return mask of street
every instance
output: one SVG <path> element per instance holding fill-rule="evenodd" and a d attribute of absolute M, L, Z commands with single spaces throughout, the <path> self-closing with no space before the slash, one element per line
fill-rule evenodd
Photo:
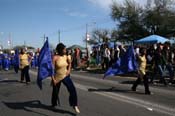
<path fill-rule="evenodd" d="M 19 82 L 20 78 L 20 73 L 16 74 L 13 70 L 7 71 L 0 71 L 0 116 L 17 116 L 21 115 L 26 116 L 77 116 L 138 116 L 173 116 L 175 113 L 175 86 L 173 85 L 166 87 L 160 84 L 156 85 L 150 85 L 150 89 L 153 94 L 151 95 L 145 95 L 143 85 L 138 86 L 138 91 L 135 92 L 131 91 L 131 86 L 135 79 L 134 77 L 122 77 L 118 76 L 112 77 L 107 77 L 106 79 L 102 79 L 104 75 L 95 72 L 79 71 L 72 71 L 71 76 L 73 80 L 77 90 L 78 97 L 78 101 L 81 113 L 80 114 L 76 114 L 72 107 L 69 106 L 68 98 L 69 96 L 68 92 L 63 84 L 61 86 L 60 95 L 59 93 L 61 104 L 55 108 L 51 108 L 51 100 L 52 88 L 50 85 L 50 78 L 45 79 L 43 82 L 43 88 L 41 91 L 38 87 L 36 83 L 37 75 L 37 70 L 32 69 L 30 72 L 31 79 L 31 83 L 28 85 Z"/>

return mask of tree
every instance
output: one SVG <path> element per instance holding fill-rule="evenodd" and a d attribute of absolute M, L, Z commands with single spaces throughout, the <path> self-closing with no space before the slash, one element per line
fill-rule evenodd
<path fill-rule="evenodd" d="M 171 0 L 154 0 L 154 6 L 150 7 L 152 6 L 147 7 L 147 9 L 145 9 L 144 18 L 144 20 L 143 21 L 145 26 L 148 32 L 149 30 L 150 34 L 156 34 L 160 35 L 165 36 L 170 32 L 173 30 L 175 30 L 174 28 L 175 26 L 175 21 L 174 23 L 175 17 L 175 13 L 173 9 L 172 4 L 173 4 Z"/>
<path fill-rule="evenodd" d="M 116 3 L 118 2 L 113 2 L 111 9 L 111 15 L 112 19 L 116 22 L 118 28 L 117 31 L 118 32 L 117 37 L 121 40 L 127 41 L 131 41 L 137 39 L 147 36 L 151 34 L 156 34 L 164 36 L 168 33 L 174 30 L 175 31 L 174 26 L 175 28 L 175 21 L 174 23 L 175 18 L 174 5 L 172 5 L 172 1 L 170 0 L 154 0 L 152 4 L 151 5 L 150 0 L 148 0 L 147 5 L 143 6 L 142 6 L 138 4 L 134 1 L 130 0 L 125 0 L 124 5 Z"/>
<path fill-rule="evenodd" d="M 110 38 L 109 35 L 110 37 L 110 31 L 106 29 L 95 29 L 92 31 L 92 35 L 90 40 L 93 41 L 94 44 L 105 42 L 108 42 Z"/>
<path fill-rule="evenodd" d="M 118 32 L 119 38 L 124 40 L 127 41 L 131 41 L 135 39 L 140 38 L 142 36 L 147 34 L 145 29 L 143 28 L 142 21 L 143 9 L 134 1 L 129 0 L 125 0 L 124 5 L 118 4 L 115 1 L 113 4 L 111 8 L 112 10 L 111 16 L 114 21 L 119 22 L 117 23 L 118 28 Z"/>

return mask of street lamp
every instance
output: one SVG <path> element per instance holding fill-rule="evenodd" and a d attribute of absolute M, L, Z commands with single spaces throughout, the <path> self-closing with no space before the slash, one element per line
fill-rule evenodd
<path fill-rule="evenodd" d="M 96 22 L 92 22 L 91 24 L 91 25 L 87 23 L 86 24 L 86 50 L 88 47 L 88 41 L 90 40 L 90 36 L 88 32 L 88 27 L 91 26 L 92 26 L 92 24 L 96 24 Z"/>
<path fill-rule="evenodd" d="M 87 32 L 86 37 L 86 48 L 89 46 L 87 46 L 89 39 L 90 41 L 90 36 Z"/>
<path fill-rule="evenodd" d="M 88 31 L 88 24 L 86 24 L 86 39 L 85 37 L 86 41 L 86 48 L 87 50 L 87 45 L 88 39 L 87 41 L 88 37 L 88 34 L 89 36 Z"/>

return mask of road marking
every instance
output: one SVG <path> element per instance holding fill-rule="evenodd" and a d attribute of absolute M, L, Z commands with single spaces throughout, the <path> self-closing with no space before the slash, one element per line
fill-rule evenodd
<path fill-rule="evenodd" d="M 120 101 L 134 105 L 136 105 L 144 108 L 150 110 L 148 111 L 153 111 L 153 110 L 165 114 L 172 116 L 174 116 L 175 112 L 175 109 L 170 107 L 165 106 L 158 104 L 146 101 L 140 100 L 141 99 L 132 98 L 127 96 L 114 93 L 109 92 L 105 92 L 99 91 L 101 92 L 92 92 L 97 94 L 103 96 L 116 100 Z M 75 86 L 79 89 L 86 91 L 88 91 L 89 88 L 96 89 L 98 88 L 96 88 L 91 86 L 87 86 L 76 83 L 75 82 Z"/>
<path fill-rule="evenodd" d="M 151 102 L 141 100 L 141 99 L 132 98 L 131 95 L 129 98 L 128 96 L 115 93 L 109 92 L 103 92 L 101 91 L 99 92 L 96 91 L 94 92 L 93 93 L 109 98 L 120 101 L 131 104 L 139 106 L 144 108 L 150 111 L 154 111 L 153 110 L 165 114 L 172 116 L 174 116 L 175 112 L 175 108 L 167 107 L 169 106 L 164 106 L 164 105 Z M 75 83 L 74 81 L 76 88 L 89 92 L 88 91 L 89 88 L 94 89 L 98 89 L 92 86 L 83 85 L 78 83 Z M 92 80 L 96 82 L 99 81 L 97 82 L 101 82 L 103 81 L 104 83 L 104 80 L 97 79 L 93 78 L 87 78 L 87 76 L 80 75 L 74 74 L 70 74 L 73 76 L 86 79 L 88 80 Z M 29 72 L 33 74 L 33 75 L 37 75 L 37 72 L 31 71 Z M 113 84 L 115 83 L 116 85 L 116 82 L 113 82 L 108 80 L 108 82 Z"/>
<path fill-rule="evenodd" d="M 151 108 L 146 108 L 150 111 L 153 111 L 153 109 Z"/>

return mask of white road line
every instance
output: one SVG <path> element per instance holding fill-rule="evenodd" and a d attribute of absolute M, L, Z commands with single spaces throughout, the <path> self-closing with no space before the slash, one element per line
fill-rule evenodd
<path fill-rule="evenodd" d="M 139 106 L 147 109 L 151 111 L 153 110 L 158 112 L 172 116 L 175 114 L 175 109 L 173 108 L 172 108 L 158 104 L 149 102 L 147 101 L 140 100 L 135 98 L 131 98 L 131 95 L 130 97 L 123 95 L 118 94 L 109 92 L 105 92 L 99 91 L 101 92 L 92 92 L 97 94 L 103 96 L 116 100 L 131 104 Z M 96 88 L 91 86 L 87 86 L 76 83 L 75 84 L 78 89 L 80 89 L 86 91 L 88 91 L 89 88 L 94 89 L 98 89 Z"/>
<path fill-rule="evenodd" d="M 153 110 L 167 115 L 174 116 L 175 112 L 175 108 L 173 108 L 166 106 L 151 102 L 141 100 L 141 99 L 132 98 L 131 96 L 129 97 L 125 95 L 121 95 L 116 93 L 108 92 L 101 92 L 103 91 L 97 92 L 98 91 L 94 92 L 93 93 L 109 98 L 120 101 L 131 104 L 139 106 L 145 108 L 150 111 L 154 111 Z M 98 89 L 92 86 L 83 85 L 78 83 L 75 83 L 75 85 L 77 88 L 88 92 L 88 91 L 89 88 L 94 89 Z M 75 74 L 70 74 L 73 76 L 84 78 L 87 76 L 85 76 Z M 97 81 L 98 80 L 98 82 L 103 80 L 96 79 L 94 78 L 86 78 L 94 81 Z M 29 72 L 35 75 L 37 75 L 37 73 L 33 71 L 31 71 Z M 109 81 L 112 83 L 113 83 L 113 82 Z M 116 85 L 116 82 L 114 82 L 115 83 Z"/>

